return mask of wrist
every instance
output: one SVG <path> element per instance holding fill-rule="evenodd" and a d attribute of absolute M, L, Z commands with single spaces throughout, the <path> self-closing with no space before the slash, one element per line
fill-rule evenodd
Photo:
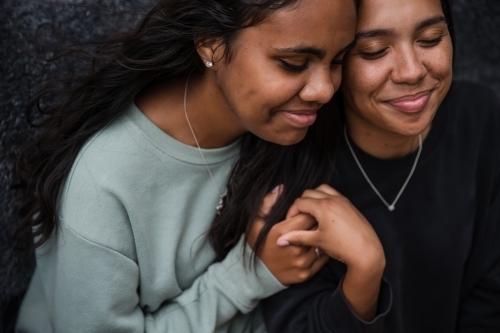
<path fill-rule="evenodd" d="M 380 287 L 385 266 L 385 257 L 384 259 L 357 266 L 347 266 L 347 270 L 341 287 L 347 302 L 355 313 L 362 319 L 366 321 L 372 321 L 376 314 L 378 298 Z"/>
<path fill-rule="evenodd" d="M 366 279 L 364 280 L 381 279 L 386 265 L 386 261 L 384 253 L 374 253 L 370 256 L 365 256 L 355 261 L 348 263 L 346 263 L 347 267 L 347 271 L 346 276 L 348 275 L 357 276 L 359 280 Z"/>
<path fill-rule="evenodd" d="M 379 244 L 373 246 L 365 247 L 350 259 L 346 264 L 349 269 L 357 272 L 371 275 L 382 274 L 384 270 L 386 265 L 386 261 L 385 254 L 381 245 Z"/>

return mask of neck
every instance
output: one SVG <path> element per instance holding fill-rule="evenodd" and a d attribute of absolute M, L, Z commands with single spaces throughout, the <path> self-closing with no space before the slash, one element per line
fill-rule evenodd
<path fill-rule="evenodd" d="M 186 99 L 186 111 L 196 137 L 201 148 L 220 148 L 233 142 L 246 131 L 236 122 L 233 114 L 227 105 L 215 82 L 215 78 L 210 70 L 202 77 L 192 74 L 188 83 Z M 183 77 L 173 82 L 163 82 L 143 91 L 137 96 L 135 101 L 140 110 L 157 126 L 176 140 L 196 148 L 196 142 L 187 122 L 184 109 L 184 96 L 187 77 Z"/>
<path fill-rule="evenodd" d="M 192 75 L 188 82 L 186 100 L 186 106 L 187 116 L 200 145 L 203 148 L 217 148 L 225 146 L 233 142 L 247 131 L 237 120 L 234 114 L 228 105 L 216 82 L 216 78 L 212 71 L 206 71 L 206 75 L 202 77 L 197 77 Z"/>
<path fill-rule="evenodd" d="M 423 132 L 410 135 L 403 135 L 394 131 L 382 130 L 364 122 L 359 121 L 352 116 L 346 115 L 347 125 L 347 131 L 352 142 L 353 142 L 363 151 L 372 156 L 382 159 L 387 159 L 400 158 L 416 151 L 419 147 L 419 135 L 422 135 L 422 142 L 426 137 L 431 129 L 429 125 Z"/>

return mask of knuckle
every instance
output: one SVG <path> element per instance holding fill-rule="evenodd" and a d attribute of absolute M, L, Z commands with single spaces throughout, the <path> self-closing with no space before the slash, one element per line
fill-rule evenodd
<path fill-rule="evenodd" d="M 334 209 L 336 204 L 335 202 L 335 198 L 330 198 L 326 199 L 322 199 L 320 202 L 320 209 L 323 211 L 328 211 Z"/>
<path fill-rule="evenodd" d="M 326 199 L 324 199 L 323 203 L 324 207 L 323 208 L 330 211 L 335 211 L 339 209 L 345 209 L 350 206 L 351 206 L 351 204 L 349 200 L 343 196 L 331 196 L 330 198 Z"/>
<path fill-rule="evenodd" d="M 345 206 L 350 206 L 351 204 L 350 200 L 344 196 L 336 196 L 337 200 L 338 200 L 339 204 L 341 204 Z"/>
<path fill-rule="evenodd" d="M 292 241 L 294 245 L 295 244 L 297 246 L 304 246 L 302 245 L 303 243 L 301 239 L 302 238 L 297 237 L 293 237 Z"/>
<path fill-rule="evenodd" d="M 303 257 L 299 257 L 295 262 L 296 267 L 302 270 L 306 268 L 308 266 L 307 263 L 307 259 L 302 256 Z"/>
<path fill-rule="evenodd" d="M 310 275 L 310 272 L 307 270 L 302 270 L 298 275 L 299 280 L 302 282 L 303 282 L 309 279 Z"/>
<path fill-rule="evenodd" d="M 302 196 L 307 196 L 312 195 L 310 194 L 314 191 L 310 189 L 307 189 L 303 191 Z"/>
<path fill-rule="evenodd" d="M 316 189 L 321 190 L 328 190 L 332 188 L 328 185 L 326 184 L 322 184 Z"/>

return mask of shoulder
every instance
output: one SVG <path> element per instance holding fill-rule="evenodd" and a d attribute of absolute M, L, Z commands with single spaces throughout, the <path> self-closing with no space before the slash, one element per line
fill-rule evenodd
<path fill-rule="evenodd" d="M 460 158 L 466 156 L 475 163 L 478 171 L 485 178 L 484 183 L 487 184 L 498 178 L 498 165 L 500 162 L 500 141 L 500 104 L 499 99 L 495 92 L 490 88 L 482 84 L 467 82 L 454 82 L 447 97 L 446 105 L 448 117 L 447 116 L 448 142 L 447 147 L 459 147 Z"/>
<path fill-rule="evenodd" d="M 159 177 L 166 177 L 165 161 L 161 159 L 160 153 L 149 143 L 143 132 L 136 127 L 125 112 L 104 128 L 89 139 L 81 149 L 64 184 L 59 196 L 58 211 L 60 222 L 66 227 L 79 236 L 91 242 L 110 248 L 123 254 L 130 258 L 134 257 L 133 243 L 134 245 L 133 227 L 129 216 L 137 209 L 136 198 L 147 198 L 149 188 L 154 184 Z"/>
<path fill-rule="evenodd" d="M 494 91 L 489 87 L 485 85 L 477 83 L 461 81 L 456 81 L 452 83 L 450 90 L 443 103 L 448 110 L 448 121 L 454 124 L 463 130 L 469 129 L 472 131 L 480 131 L 495 132 L 500 129 L 500 102 L 498 97 Z"/>
<path fill-rule="evenodd" d="M 129 112 L 125 111 L 120 116 L 88 140 L 81 150 L 75 164 L 77 167 L 83 162 L 97 174 L 102 173 L 109 174 L 120 169 L 125 173 L 135 172 L 133 166 L 143 165 L 146 159 L 154 159 L 154 156 L 157 152 L 151 146 L 147 139 L 147 137 L 135 124 L 129 117 Z M 126 166 L 126 168 L 121 167 Z"/>
<path fill-rule="evenodd" d="M 458 109 L 465 109 L 484 110 L 484 112 L 500 113 L 500 103 L 497 94 L 489 87 L 483 84 L 464 81 L 454 81 L 446 98 L 448 102 Z"/>
<path fill-rule="evenodd" d="M 129 107 L 118 117 L 104 128 L 95 134 L 84 144 L 75 160 L 70 174 L 67 180 L 68 184 L 83 185 L 82 183 L 93 183 L 98 187 L 113 191 L 122 191 L 139 187 L 149 182 L 155 182 L 159 175 L 164 177 L 168 168 L 172 168 L 171 164 L 175 164 L 175 159 L 170 158 L 164 143 L 160 149 L 158 144 L 149 138 L 150 134 L 144 128 L 139 126 L 136 121 L 138 110 L 133 107 Z"/>

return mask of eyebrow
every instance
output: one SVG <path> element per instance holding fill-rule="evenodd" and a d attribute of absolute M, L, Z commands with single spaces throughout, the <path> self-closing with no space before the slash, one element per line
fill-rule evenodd
<path fill-rule="evenodd" d="M 376 30 L 371 30 L 358 32 L 355 36 L 356 40 L 367 38 L 380 37 L 394 36 L 396 33 L 394 29 L 374 29 Z"/>
<path fill-rule="evenodd" d="M 393 29 L 377 29 L 371 30 L 363 31 L 356 33 L 356 39 L 370 38 L 375 37 L 383 37 L 392 36 L 396 35 L 396 31 Z M 416 26 L 416 30 L 420 30 L 430 26 L 444 22 L 446 23 L 446 20 L 444 16 L 438 16 L 427 19 L 421 22 Z"/>
<path fill-rule="evenodd" d="M 288 52 L 300 54 L 309 54 L 314 56 L 320 59 L 320 60 L 324 58 L 326 54 L 327 53 L 323 50 L 313 47 L 309 47 L 305 46 L 307 47 L 302 47 L 280 48 L 275 48 L 276 51 L 285 53 Z M 353 40 L 346 46 L 337 53 L 341 54 L 346 52 L 353 48 L 357 40 Z"/>
<path fill-rule="evenodd" d="M 444 16 L 437 16 L 426 20 L 422 22 L 417 26 L 417 30 L 420 30 L 429 26 L 431 26 L 442 22 L 446 23 L 446 20 Z"/>

